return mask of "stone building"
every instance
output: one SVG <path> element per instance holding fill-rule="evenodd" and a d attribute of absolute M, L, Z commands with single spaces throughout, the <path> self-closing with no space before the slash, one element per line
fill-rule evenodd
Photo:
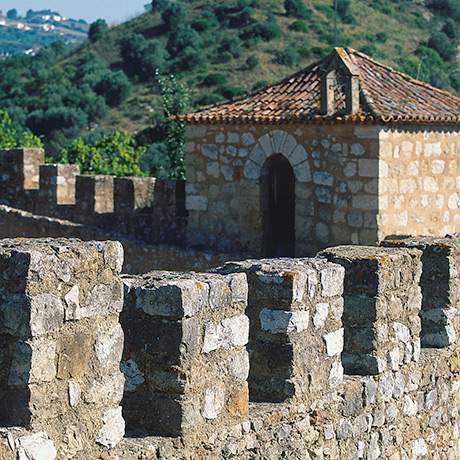
<path fill-rule="evenodd" d="M 181 117 L 187 124 L 187 206 L 189 214 L 187 237 L 189 245 L 212 248 L 225 252 L 242 252 L 258 255 L 308 255 L 323 247 L 341 244 L 374 244 L 389 235 L 412 234 L 438 236 L 460 231 L 460 98 L 404 75 L 352 49 L 337 48 L 329 56 L 280 82 L 240 99 L 207 108 Z"/>

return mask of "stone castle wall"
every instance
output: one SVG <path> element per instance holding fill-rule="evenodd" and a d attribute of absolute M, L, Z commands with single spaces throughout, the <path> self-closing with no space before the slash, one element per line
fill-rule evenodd
<path fill-rule="evenodd" d="M 418 234 L 440 236 L 460 232 L 460 133 L 454 129 L 410 126 L 392 130 L 381 130 L 380 135 L 380 159 L 385 165 L 386 174 L 380 176 L 380 209 L 378 221 L 380 239 L 391 234 L 397 235 Z"/>
<path fill-rule="evenodd" d="M 184 203 L 184 184 L 180 182 L 161 180 L 149 177 L 118 177 L 98 175 L 81 175 L 78 166 L 62 164 L 45 164 L 43 149 L 22 148 L 0 152 L 0 196 L 3 204 L 31 212 L 37 215 L 59 218 L 85 225 L 93 226 L 147 243 L 181 243 L 185 216 Z"/>
<path fill-rule="evenodd" d="M 0 239 L 7 238 L 44 238 L 48 237 L 57 238 L 77 238 L 85 241 L 98 240 L 116 240 L 121 242 L 125 253 L 123 269 L 123 273 L 130 274 L 140 274 L 155 270 L 181 270 L 206 271 L 213 267 L 217 267 L 228 260 L 239 260 L 244 257 L 236 254 L 230 255 L 199 251 L 174 245 L 162 244 L 147 244 L 141 241 L 125 237 L 115 231 L 107 231 L 94 227 L 55 218 L 35 215 L 28 212 L 0 205 Z"/>
<path fill-rule="evenodd" d="M 100 243 L 71 240 L 3 240 L 0 244 L 0 426 L 0 460 L 26 458 L 35 460 L 104 458 L 143 459 L 281 459 L 457 459 L 460 455 L 460 385 L 458 299 L 460 243 L 456 238 L 387 240 L 382 247 L 344 246 L 328 249 L 314 259 L 273 259 L 230 262 L 208 274 L 163 272 L 121 277 L 122 249 L 118 243 Z"/>

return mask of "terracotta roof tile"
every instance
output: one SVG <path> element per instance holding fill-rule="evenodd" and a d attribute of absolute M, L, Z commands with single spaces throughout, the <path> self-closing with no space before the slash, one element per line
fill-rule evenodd
<path fill-rule="evenodd" d="M 460 98 L 449 93 L 422 82 L 382 64 L 355 50 L 338 48 L 325 58 L 275 84 L 242 98 L 208 107 L 196 112 L 189 113 L 177 118 L 189 122 L 209 123 L 224 122 L 228 123 L 255 122 L 304 121 L 315 122 L 389 122 L 460 123 Z M 335 88 L 334 113 L 330 113 L 326 116 L 321 113 L 321 79 L 337 58 L 357 71 L 360 85 L 360 110 L 352 115 L 345 112 L 345 87 L 339 76 Z"/>

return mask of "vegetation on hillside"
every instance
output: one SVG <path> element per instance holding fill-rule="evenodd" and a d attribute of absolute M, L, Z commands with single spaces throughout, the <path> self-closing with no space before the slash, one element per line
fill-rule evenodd
<path fill-rule="evenodd" d="M 4 16 L 0 10 L 0 56 L 6 56 L 20 54 L 33 54 L 36 50 L 53 42 L 62 41 L 69 44 L 83 41 L 88 30 L 88 25 L 84 20 L 78 19 L 64 18 L 58 12 L 50 10 L 36 10 L 29 9 L 23 18 L 16 9 L 9 9 Z"/>
<path fill-rule="evenodd" d="M 55 43 L 43 50 L 35 57 L 22 56 L 5 60 L 0 78 L 0 103 L 8 112 L 17 126 L 25 126 L 42 139 L 52 157 L 59 160 L 81 156 L 82 169 L 93 172 L 110 172 L 110 168 L 118 168 L 106 154 L 101 154 L 96 166 L 88 160 L 95 148 L 104 149 L 101 139 L 109 145 L 114 128 L 131 133 L 132 138 L 124 140 L 134 149 L 129 156 L 144 172 L 162 176 L 183 177 L 183 127 L 167 121 L 168 115 L 242 95 L 277 80 L 327 54 L 333 46 L 351 46 L 439 87 L 460 92 L 460 75 L 457 52 L 460 41 L 460 3 L 455 0 L 247 0 L 152 0 L 151 11 L 117 27 L 109 28 L 101 19 L 90 26 L 89 41 L 69 52 L 64 46 Z M 119 168 L 116 173 L 135 173 L 132 164 L 128 169 Z"/>
<path fill-rule="evenodd" d="M 0 149 L 11 149 L 21 147 L 43 147 L 41 140 L 30 131 L 21 127 L 14 126 L 12 121 L 8 113 L 0 109 Z"/>

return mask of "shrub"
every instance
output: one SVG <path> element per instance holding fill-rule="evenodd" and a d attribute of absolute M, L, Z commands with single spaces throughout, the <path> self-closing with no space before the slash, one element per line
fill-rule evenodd
<path fill-rule="evenodd" d="M 351 9 L 351 0 L 334 0 L 338 3 L 336 3 L 337 12 L 338 16 L 342 19 L 343 22 L 348 23 L 352 23 L 353 21 L 353 15 Z"/>
<path fill-rule="evenodd" d="M 186 22 L 186 12 L 184 7 L 181 3 L 175 2 L 170 4 L 167 8 L 162 11 L 162 19 L 166 26 L 169 31 L 173 30 L 177 28 Z"/>
<path fill-rule="evenodd" d="M 119 105 L 127 99 L 132 89 L 131 83 L 130 82 L 123 71 L 119 70 L 114 72 L 111 71 L 106 73 L 97 84 L 95 88 L 96 93 L 103 96 L 109 106 L 114 107 Z"/>
<path fill-rule="evenodd" d="M 125 70 L 131 75 L 136 75 L 145 80 L 153 76 L 158 68 L 162 70 L 165 64 L 167 55 L 161 43 L 146 40 L 141 34 L 133 34 L 122 41 L 120 50 L 124 65 Z"/>
<path fill-rule="evenodd" d="M 223 96 L 227 99 L 232 99 L 236 97 L 244 95 L 246 92 L 245 88 L 240 86 L 227 86 L 220 87 L 220 91 L 222 95 Z"/>
<path fill-rule="evenodd" d="M 303 19 L 309 19 L 311 16 L 311 10 L 305 6 L 303 0 L 285 0 L 284 5 L 287 15 Z"/>
<path fill-rule="evenodd" d="M 151 5 L 152 12 L 161 12 L 165 10 L 165 9 L 169 7 L 169 0 L 152 0 Z"/>
<path fill-rule="evenodd" d="M 170 177 L 171 169 L 171 163 L 169 158 L 167 145 L 163 142 L 156 142 L 151 144 L 142 157 L 140 163 L 143 170 L 148 171 L 150 175 L 160 179 L 167 179 Z"/>
<path fill-rule="evenodd" d="M 106 99 L 102 96 L 95 94 L 91 89 L 83 87 L 81 93 L 79 103 L 79 107 L 81 108 L 88 118 L 88 123 L 95 123 L 99 119 L 106 115 L 107 111 L 107 106 Z"/>
<path fill-rule="evenodd" d="M 219 26 L 219 22 L 215 14 L 211 11 L 203 11 L 199 17 L 195 19 L 192 23 L 192 27 L 196 30 L 200 32 L 206 31 Z"/>
<path fill-rule="evenodd" d="M 76 134 L 77 132 L 88 124 L 88 116 L 79 108 L 60 106 L 62 107 L 53 107 L 44 111 L 40 110 L 36 110 L 29 115 L 27 119 L 27 125 L 35 134 L 49 136 L 55 131 L 62 131 L 66 132 L 70 135 Z"/>
<path fill-rule="evenodd" d="M 224 74 L 220 73 L 211 73 L 207 75 L 206 75 L 204 79 L 203 78 L 203 83 L 205 86 L 209 86 L 222 85 L 226 83 L 226 77 Z"/>
<path fill-rule="evenodd" d="M 119 176 L 136 176 L 143 175 L 140 165 L 140 159 L 145 152 L 145 148 L 137 146 L 133 138 L 127 133 L 120 131 L 116 131 L 110 134 L 107 134 L 93 140 L 86 140 L 80 137 L 74 140 L 69 148 L 63 150 L 60 156 L 60 161 L 78 164 L 82 172 L 88 174 L 107 174 Z"/>
<path fill-rule="evenodd" d="M 266 87 L 269 83 L 268 81 L 264 80 L 259 80 L 253 85 L 252 89 L 253 91 L 257 91 L 261 89 Z"/>
<path fill-rule="evenodd" d="M 226 4 L 222 3 L 218 4 L 213 7 L 213 10 L 220 23 L 221 24 L 227 27 L 234 28 L 239 28 L 250 25 L 254 22 L 253 17 L 252 18 L 254 12 L 253 7 L 248 4 L 251 2 L 238 2 L 237 6 L 230 6 Z"/>
<path fill-rule="evenodd" d="M 299 64 L 300 58 L 299 54 L 296 49 L 290 47 L 284 48 L 286 49 L 276 51 L 275 56 L 275 62 L 279 64 L 291 67 Z"/>
<path fill-rule="evenodd" d="M 191 70 L 197 67 L 205 65 L 207 60 L 206 55 L 200 50 L 191 47 L 187 47 L 178 54 L 173 62 L 173 69 L 180 71 L 184 71 Z"/>
<path fill-rule="evenodd" d="M 442 30 L 450 39 L 454 40 L 458 40 L 460 36 L 460 28 L 456 21 L 450 18 L 447 18 Z"/>
<path fill-rule="evenodd" d="M 362 46 L 360 50 L 364 53 L 372 57 L 375 57 L 379 55 L 379 52 L 377 47 L 373 44 L 368 44 L 366 45 Z"/>
<path fill-rule="evenodd" d="M 195 30 L 188 24 L 180 24 L 177 28 L 170 32 L 167 44 L 167 48 L 173 57 L 182 50 L 186 48 L 191 48 L 200 49 L 203 45 L 202 39 L 199 33 Z"/>
<path fill-rule="evenodd" d="M 457 70 L 457 73 L 452 73 L 450 76 L 450 83 L 452 87 L 455 91 L 459 92 L 460 90 L 460 76 Z"/>
<path fill-rule="evenodd" d="M 436 50 L 423 46 L 419 46 L 416 51 L 416 56 L 420 59 L 421 65 L 420 64 L 419 78 L 428 82 L 435 86 L 442 88 L 447 88 L 449 85 L 448 73 L 444 62 Z"/>
<path fill-rule="evenodd" d="M 256 55 L 252 54 L 248 56 L 248 57 L 246 60 L 246 69 L 251 70 L 255 69 L 260 63 L 259 59 Z"/>
<path fill-rule="evenodd" d="M 312 54 L 316 57 L 321 58 L 326 56 L 330 53 L 331 49 L 328 47 L 312 47 L 311 50 Z"/>
<path fill-rule="evenodd" d="M 375 38 L 377 42 L 382 43 L 386 43 L 389 37 L 387 32 L 382 32 L 384 31 L 376 33 Z"/>
<path fill-rule="evenodd" d="M 207 93 L 197 100 L 197 105 L 202 106 L 213 105 L 224 100 L 224 99 L 220 94 L 214 93 Z"/>
<path fill-rule="evenodd" d="M 308 28 L 306 23 L 304 21 L 300 20 L 297 20 L 295 21 L 289 25 L 289 29 L 295 31 L 300 32 L 304 32 L 304 33 L 308 32 Z"/>
<path fill-rule="evenodd" d="M 21 127 L 15 127 L 10 116 L 6 111 L 0 110 L 0 149 L 10 149 L 20 147 L 43 147 L 41 140 L 26 129 Z"/>
<path fill-rule="evenodd" d="M 460 2 L 457 0 L 428 0 L 427 5 L 430 9 L 438 11 L 441 14 L 446 17 L 450 17 L 454 20 L 459 21 L 460 19 Z"/>
<path fill-rule="evenodd" d="M 307 59 L 311 57 L 312 53 L 311 51 L 311 47 L 307 44 L 301 44 L 303 45 L 298 48 L 297 49 L 298 54 L 299 52 L 300 57 Z"/>
<path fill-rule="evenodd" d="M 281 37 L 281 29 L 276 20 L 275 16 L 271 16 L 265 21 L 256 23 L 249 27 L 244 31 L 242 35 L 245 39 L 248 38 L 259 37 L 266 41 L 268 41 Z"/>
<path fill-rule="evenodd" d="M 224 37 L 224 38 L 221 42 L 218 50 L 220 54 L 221 53 L 226 52 L 230 53 L 233 57 L 238 58 L 241 54 L 241 49 L 242 45 L 241 41 L 237 36 L 231 35 L 232 36 Z"/>
<path fill-rule="evenodd" d="M 219 53 L 218 56 L 218 62 L 222 63 L 226 63 L 231 61 L 233 59 L 233 55 L 230 52 L 226 51 L 228 52 Z"/>
<path fill-rule="evenodd" d="M 444 60 L 451 60 L 455 55 L 455 49 L 450 40 L 448 36 L 443 32 L 433 32 L 430 36 L 427 45 L 431 48 L 435 50 Z"/>
<path fill-rule="evenodd" d="M 89 30 L 88 35 L 89 40 L 94 43 L 95 42 L 101 40 L 106 34 L 108 30 L 108 26 L 105 20 L 101 19 L 96 20 L 98 21 L 93 22 L 90 26 Z"/>

